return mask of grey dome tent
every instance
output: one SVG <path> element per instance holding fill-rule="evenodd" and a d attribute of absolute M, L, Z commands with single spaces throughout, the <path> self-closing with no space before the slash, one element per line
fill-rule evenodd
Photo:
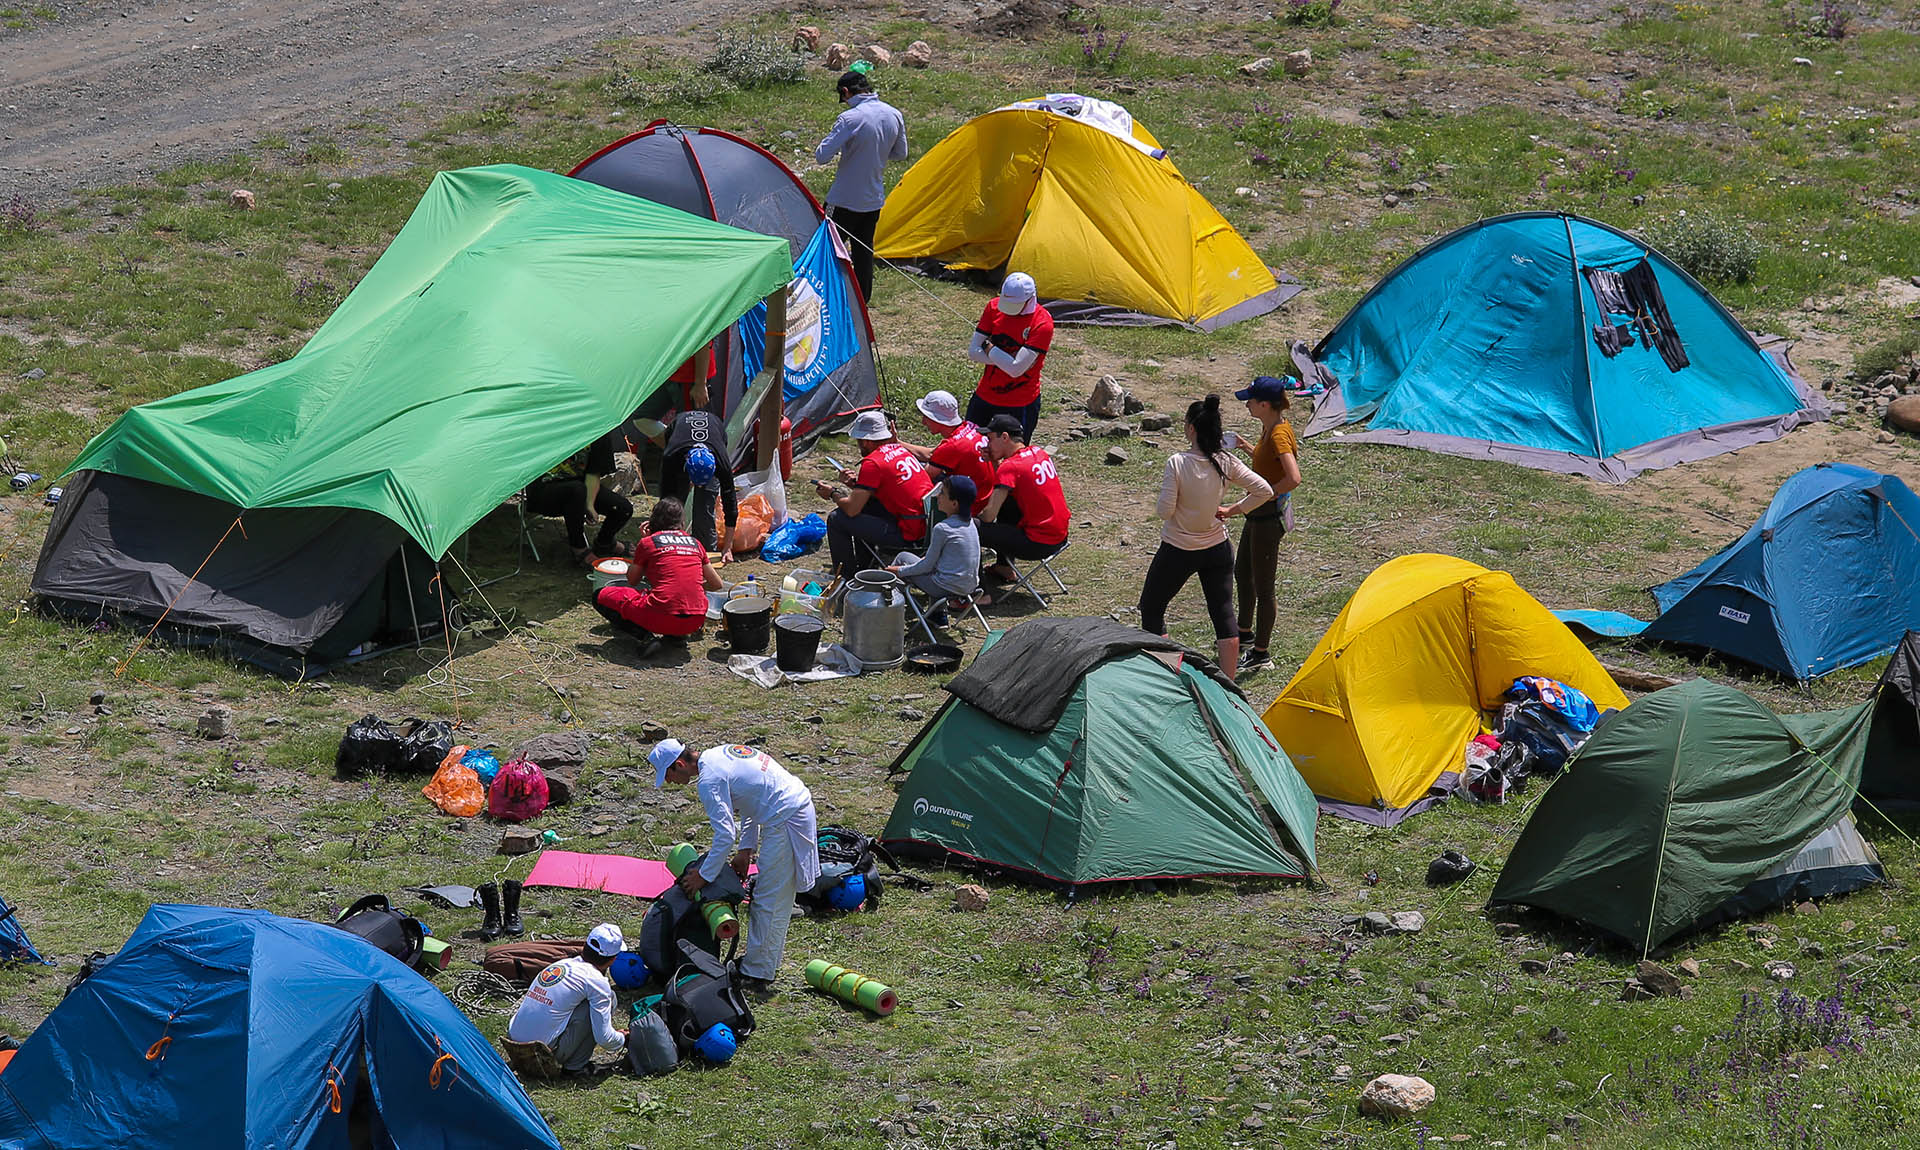
<path fill-rule="evenodd" d="M 748 231 L 785 238 L 797 263 L 823 224 L 825 212 L 806 186 L 777 156 L 743 138 L 718 129 L 676 125 L 657 119 L 638 132 L 609 144 L 573 168 L 568 175 Z M 835 258 L 850 313 L 843 319 L 857 346 L 851 359 L 797 395 L 789 379 L 784 407 L 796 451 L 811 445 L 823 433 L 838 429 L 857 412 L 879 406 L 879 384 L 871 323 L 849 260 Z M 753 412 L 742 410 L 750 382 L 741 330 L 737 324 L 718 344 L 715 357 L 721 382 L 714 397 L 729 425 L 730 436 Z M 802 317 L 789 307 L 789 348 L 801 333 Z M 745 435 L 731 442 L 737 460 L 744 449 Z"/>

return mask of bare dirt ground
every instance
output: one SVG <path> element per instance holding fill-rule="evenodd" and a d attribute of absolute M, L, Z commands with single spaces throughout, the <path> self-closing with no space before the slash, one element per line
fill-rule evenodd
<path fill-rule="evenodd" d="M 265 134 L 323 129 L 359 118 L 402 123 L 483 98 L 509 75 L 597 55 L 601 42 L 618 37 L 664 35 L 747 8 L 740 0 L 567 0 L 558 4 L 495 0 L 69 0 L 55 5 L 56 19 L 0 36 L 0 200 L 18 194 L 45 201 L 88 185 L 127 181 L 188 160 L 212 158 L 245 148 Z"/>

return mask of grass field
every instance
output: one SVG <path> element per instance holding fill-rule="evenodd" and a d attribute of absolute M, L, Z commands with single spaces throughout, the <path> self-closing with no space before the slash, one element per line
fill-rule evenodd
<path fill-rule="evenodd" d="M 950 910 L 957 873 L 933 872 L 934 892 L 891 894 L 879 915 L 795 922 L 785 989 L 736 1063 L 647 1082 L 618 1077 L 532 1093 L 567 1146 L 812 1145 L 966 1147 L 1309 1145 L 1803 1148 L 1913 1145 L 1920 1106 L 1914 826 L 1866 822 L 1894 883 L 1799 914 L 1783 911 L 1678 943 L 1703 969 L 1689 999 L 1619 1001 L 1637 958 L 1572 928 L 1481 908 L 1536 791 L 1509 807 L 1450 805 L 1387 833 L 1322 819 L 1315 885 L 1195 883 L 1076 900 L 998 882 L 986 913 Z M 1755 2 L 1602 5 L 1481 0 L 1352 0 L 1340 5 L 1089 7 L 1005 39 L 903 4 L 773 15 L 737 35 L 819 24 L 830 40 L 932 43 L 932 69 L 882 71 L 878 86 L 907 116 L 916 155 L 975 112 L 1033 92 L 1077 90 L 1122 100 L 1266 258 L 1308 285 L 1289 310 L 1218 332 L 1062 330 L 1038 440 L 1056 445 L 1076 518 L 1061 612 L 1100 615 L 1132 604 L 1157 534 L 1148 503 L 1172 437 L 1134 437 L 1126 466 L 1104 465 L 1105 440 L 1065 440 L 1092 381 L 1111 372 L 1161 412 L 1279 366 L 1286 339 L 1317 336 L 1394 264 L 1437 235 L 1488 213 L 1564 207 L 1631 229 L 1714 214 L 1752 237 L 1751 274 L 1711 286 L 1748 326 L 1805 339 L 1815 383 L 1914 345 L 1914 305 L 1885 286 L 1920 273 L 1919 8 L 1855 5 L 1838 40 L 1816 6 Z M 678 665 L 644 664 L 585 607 L 579 573 L 554 562 L 491 589 L 457 648 L 388 655 L 312 685 L 37 617 L 23 599 L 47 518 L 40 485 L 0 499 L 0 584 L 19 604 L 0 632 L 0 889 L 61 967 L 0 970 L 0 1030 L 23 1034 L 45 1017 L 79 956 L 119 945 L 152 901 L 205 901 L 325 918 L 365 891 L 524 875 L 531 861 L 496 857 L 494 828 L 439 818 L 411 780 L 335 781 L 332 752 L 345 725 L 366 712 L 459 719 L 464 742 L 501 744 L 571 725 L 596 736 L 578 801 L 541 818 L 573 847 L 650 856 L 705 831 L 694 803 L 650 788 L 641 729 L 657 721 L 691 744 L 758 741 L 810 782 L 825 820 L 878 831 L 894 801 L 884 768 L 940 700 L 939 682 L 898 673 L 766 693 L 731 676 L 710 639 Z M 717 30 L 693 29 L 671 44 L 615 46 L 616 69 L 557 69 L 407 139 L 376 120 L 285 136 L 153 180 L 0 211 L 0 433 L 31 470 L 53 476 L 126 407 L 289 357 L 372 264 L 437 170 L 504 160 L 560 170 L 655 116 L 728 127 L 775 149 L 824 192 L 807 154 L 834 115 L 828 72 L 812 66 L 803 84 L 741 89 L 702 69 Z M 1278 670 L 1245 684 L 1264 708 L 1368 570 L 1398 554 L 1440 550 L 1507 570 L 1548 605 L 1649 610 L 1644 587 L 1685 570 L 1738 533 L 1797 460 L 1841 456 L 1920 480 L 1920 454 L 1852 415 L 1759 448 L 1612 489 L 1532 471 L 1378 447 L 1307 445 L 1296 535 L 1284 543 Z M 970 387 L 961 350 L 982 298 L 961 286 L 882 275 L 874 309 L 893 409 L 931 386 Z M 1866 697 L 1876 665 L 1797 687 L 1667 651 L 1613 647 L 1602 658 L 1642 670 L 1726 678 L 1784 711 L 1848 705 Z M 901 1011 L 879 1022 L 798 990 L 797 963 L 828 956 L 900 987 Z M 1417 1122 L 1388 1127 L 1356 1113 L 1358 1087 L 1378 1072 L 1420 1073 L 1440 1095 Z M 534 931 L 578 932 L 605 918 L 637 927 L 643 907 L 620 897 L 531 891 Z M 1342 920 L 1369 909 L 1425 911 L 1418 936 L 1363 938 Z M 475 573 L 511 566 L 512 523 L 498 515 L 474 532 Z M 1462 887 L 1425 887 L 1426 862 L 1451 846 L 1484 864 Z M 1306 46 L 1313 75 L 1242 77 L 1239 64 Z M 215 701 L 235 709 L 236 737 L 212 743 L 193 734 L 194 717 Z M 1192 588 L 1173 609 L 1175 636 L 1201 646 L 1211 639 Z M 505 1000 L 471 1009 L 488 1035 L 503 1031 Z M 475 913 L 432 912 L 441 935 L 476 926 Z M 1757 968 L 1784 956 L 1798 976 L 1769 984 Z M 226 193 L 244 185 L 262 208 L 230 211 Z"/>

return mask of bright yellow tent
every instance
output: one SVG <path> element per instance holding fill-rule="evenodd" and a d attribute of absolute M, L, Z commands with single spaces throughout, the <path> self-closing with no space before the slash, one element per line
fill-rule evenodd
<path fill-rule="evenodd" d="M 1495 707 L 1517 676 L 1546 676 L 1578 689 L 1602 709 L 1626 707 L 1627 698 L 1580 640 L 1508 575 L 1448 555 L 1416 554 L 1394 559 L 1371 572 L 1265 715 L 1265 721 L 1328 812 L 1388 826 L 1420 809 L 1442 772 L 1461 770 L 1466 743 L 1481 731 L 1482 712 Z"/>
<path fill-rule="evenodd" d="M 1289 296 L 1248 244 L 1204 197 L 1187 183 L 1152 135 L 1116 104 L 1075 96 L 1051 96 L 996 109 L 964 124 L 916 162 L 888 197 L 877 226 L 875 252 L 886 260 L 931 259 L 957 269 L 1023 271 L 1033 276 L 1042 298 L 1080 300 L 1209 329 L 1271 311 Z"/>

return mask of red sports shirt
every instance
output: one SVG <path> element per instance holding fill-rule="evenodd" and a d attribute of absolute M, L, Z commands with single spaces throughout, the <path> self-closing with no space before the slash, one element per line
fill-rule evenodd
<path fill-rule="evenodd" d="M 985 435 L 971 422 L 962 422 L 954 432 L 933 449 L 929 462 L 950 474 L 966 476 L 975 482 L 977 495 L 972 511 L 976 515 L 984 510 L 996 484 L 995 469 L 986 456 L 987 444 Z"/>
<path fill-rule="evenodd" d="M 1044 307 L 1037 304 L 1031 313 L 1009 317 L 1001 313 L 997 295 L 986 303 L 976 330 L 1010 355 L 1016 355 L 1020 348 L 1031 348 L 1039 354 L 1025 374 L 1013 378 L 995 364 L 986 365 L 976 390 L 981 400 L 1001 407 L 1024 407 L 1038 399 L 1041 391 L 1041 373 L 1053 333 L 1053 318 Z"/>
<path fill-rule="evenodd" d="M 898 522 L 903 540 L 911 542 L 923 539 L 927 529 L 923 500 L 934 485 L 925 470 L 907 447 L 897 442 L 888 442 L 863 457 L 856 476 L 855 486 L 867 490 Z"/>
<path fill-rule="evenodd" d="M 1054 461 L 1045 451 L 1029 445 L 998 464 L 996 486 L 1009 488 L 1021 514 L 1020 526 L 1028 537 L 1037 543 L 1056 544 L 1067 540 L 1070 513 Z"/>
<path fill-rule="evenodd" d="M 644 576 L 654 598 L 665 608 L 687 614 L 704 614 L 708 608 L 704 580 L 705 546 L 698 540 L 682 530 L 658 531 L 639 539 L 634 548 L 633 567 Z"/>

